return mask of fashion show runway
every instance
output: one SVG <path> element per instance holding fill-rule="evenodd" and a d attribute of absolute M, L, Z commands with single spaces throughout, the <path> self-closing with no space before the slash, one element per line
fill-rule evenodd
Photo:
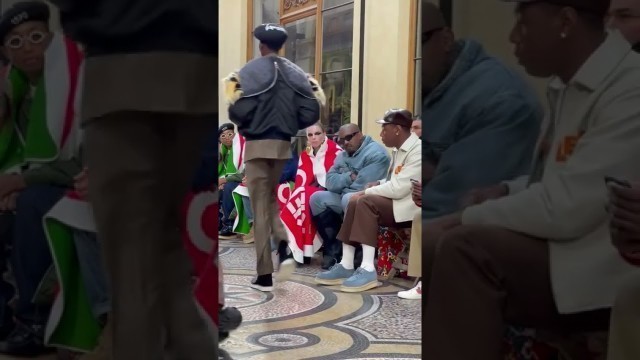
<path fill-rule="evenodd" d="M 311 359 L 318 360 L 343 359 L 419 359 L 421 351 L 421 301 L 404 300 L 397 297 L 397 292 L 411 287 L 412 281 L 397 279 L 384 283 L 382 287 L 359 294 L 351 294 L 340 292 L 337 287 L 315 286 L 314 277 L 320 270 L 319 258 L 314 259 L 311 265 L 299 267 L 290 281 L 276 285 L 273 293 L 263 293 L 248 287 L 255 272 L 255 252 L 253 244 L 247 245 L 239 240 L 220 240 L 220 256 L 225 276 L 225 293 L 226 305 L 239 308 L 243 315 L 243 324 L 221 345 L 236 359 L 287 359 L 294 360 Z"/>

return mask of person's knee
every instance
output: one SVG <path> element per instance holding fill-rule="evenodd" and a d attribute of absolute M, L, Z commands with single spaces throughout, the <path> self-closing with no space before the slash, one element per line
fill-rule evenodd
<path fill-rule="evenodd" d="M 29 186 L 20 192 L 16 200 L 16 212 L 20 212 L 26 210 L 38 207 L 42 200 L 51 197 L 48 195 L 58 190 L 52 186 L 44 185 L 32 185 L 34 186 Z"/>
<path fill-rule="evenodd" d="M 314 193 L 310 196 L 309 203 L 310 203 L 311 211 L 313 215 L 318 215 L 328 209 L 329 207 L 331 193 L 327 191 L 319 191 Z"/>
<path fill-rule="evenodd" d="M 226 182 L 223 186 L 223 192 L 231 194 L 239 184 L 240 183 L 234 182 Z"/>
<path fill-rule="evenodd" d="M 469 240 L 473 238 L 474 229 L 471 227 L 463 226 L 459 226 L 443 233 L 439 236 L 432 238 L 432 246 L 438 259 L 445 259 L 451 257 L 455 257 L 466 252 L 468 249 L 470 244 Z"/>

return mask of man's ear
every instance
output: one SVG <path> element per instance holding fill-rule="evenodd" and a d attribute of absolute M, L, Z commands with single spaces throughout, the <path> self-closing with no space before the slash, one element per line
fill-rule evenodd
<path fill-rule="evenodd" d="M 444 48 L 447 53 L 453 50 L 455 46 L 455 37 L 452 30 L 449 28 L 444 28 L 440 33 L 440 41 L 441 41 Z"/>

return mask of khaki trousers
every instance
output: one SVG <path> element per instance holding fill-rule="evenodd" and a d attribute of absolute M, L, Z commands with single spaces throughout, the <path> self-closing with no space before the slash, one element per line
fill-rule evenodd
<path fill-rule="evenodd" d="M 414 277 L 418 278 L 422 276 L 422 211 L 420 208 L 415 215 L 412 224 L 410 241 L 408 265 L 408 276 Z"/>
<path fill-rule="evenodd" d="M 430 244 L 424 249 L 437 248 L 431 270 L 423 275 L 423 287 L 426 291 L 426 302 L 423 314 L 424 328 L 423 339 L 426 359 L 451 360 L 471 359 L 478 360 L 498 360 L 503 358 L 503 339 L 505 326 L 509 324 L 563 332 L 600 330 L 608 328 L 609 310 L 569 315 L 558 315 L 551 287 L 549 258 L 547 241 L 531 237 L 500 228 L 488 226 L 460 226 L 435 239 L 429 236 L 429 228 L 425 229 L 425 242 L 439 242 L 435 245 Z"/>
<path fill-rule="evenodd" d="M 247 179 L 247 185 L 251 201 L 254 218 L 254 240 L 257 258 L 257 275 L 263 275 L 272 274 L 274 271 L 273 267 L 272 252 L 270 239 L 272 235 L 277 242 L 288 239 L 279 215 L 280 211 L 277 199 L 276 189 L 284 167 L 288 160 L 278 159 L 269 159 L 255 158 L 245 162 L 245 172 Z"/>
<path fill-rule="evenodd" d="M 391 199 L 376 195 L 364 195 L 359 197 L 351 197 L 347 206 L 342 226 L 337 236 L 339 240 L 350 245 L 354 245 L 357 243 L 377 247 L 378 226 L 383 226 L 399 228 L 405 228 L 410 226 L 410 222 L 396 223 L 393 212 L 393 202 Z"/>
<path fill-rule="evenodd" d="M 217 331 L 212 335 L 198 310 L 192 293 L 190 271 L 191 266 L 180 237 L 179 226 L 179 207 L 188 189 L 202 150 L 205 139 L 215 128 L 215 117 L 131 111 L 113 113 L 88 121 L 85 136 L 87 162 L 89 169 L 90 194 L 99 236 L 102 244 L 112 298 L 112 311 L 109 321 L 113 329 L 113 358 L 119 360 L 160 359 L 164 356 L 177 359 L 202 360 L 213 358 L 217 353 Z"/>
<path fill-rule="evenodd" d="M 633 360 L 640 359 L 640 276 L 636 276 L 628 280 L 619 290 L 612 310 L 609 336 L 608 355 L 607 360 Z"/>

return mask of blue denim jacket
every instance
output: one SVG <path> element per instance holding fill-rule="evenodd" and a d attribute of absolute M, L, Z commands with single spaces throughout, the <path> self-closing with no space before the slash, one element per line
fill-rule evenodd
<path fill-rule="evenodd" d="M 474 188 L 492 185 L 525 174 L 529 171 L 533 151 L 540 129 L 543 111 L 534 92 L 522 78 L 495 58 L 486 54 L 480 44 L 472 40 L 464 40 L 457 44 L 460 52 L 451 70 L 439 86 L 424 98 L 422 115 L 423 121 L 423 153 L 426 160 L 437 163 L 434 177 L 423 188 L 423 218 L 437 217 L 458 211 L 463 197 Z"/>
<path fill-rule="evenodd" d="M 369 136 L 365 136 L 362 144 L 353 156 L 349 156 L 345 151 L 341 152 L 337 157 L 333 165 L 327 174 L 326 181 L 326 187 L 328 191 L 340 194 L 344 194 L 363 190 L 368 183 L 385 178 L 390 164 L 390 157 L 388 152 L 383 146 L 376 142 Z M 351 173 L 355 171 L 358 175 L 354 182 L 351 178 Z"/>

